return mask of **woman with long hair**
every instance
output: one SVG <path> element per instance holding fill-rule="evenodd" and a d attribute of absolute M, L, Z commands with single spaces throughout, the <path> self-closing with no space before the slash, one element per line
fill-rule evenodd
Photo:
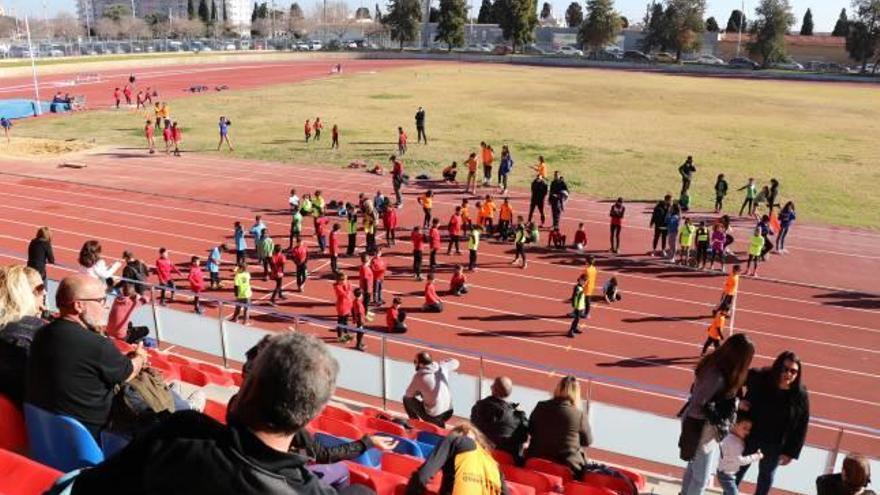
<path fill-rule="evenodd" d="M 529 422 L 530 443 L 526 453 L 526 458 L 535 457 L 547 459 L 566 465 L 571 469 L 575 477 L 579 479 L 587 462 L 583 449 L 592 443 L 592 436 L 587 413 L 584 409 L 581 398 L 581 389 L 578 379 L 572 375 L 562 378 L 555 388 L 551 399 L 539 402 L 530 415 Z"/>
<path fill-rule="evenodd" d="M 108 267 L 106 262 L 102 255 L 102 246 L 97 240 L 89 240 L 84 243 L 79 254 L 78 259 L 82 272 L 93 277 L 112 285 L 112 279 L 122 264 L 120 260 L 114 261 L 112 265 Z"/>
<path fill-rule="evenodd" d="M 44 226 L 39 228 L 34 238 L 30 242 L 28 248 L 28 255 L 27 266 L 36 270 L 45 282 L 47 278 L 46 269 L 46 264 L 55 264 L 54 254 L 51 242 L 52 238 L 52 233 L 49 227 Z"/>
<path fill-rule="evenodd" d="M 483 434 L 470 423 L 466 422 L 456 426 L 432 452 L 421 467 L 412 474 L 405 495 L 422 495 L 431 478 L 439 471 L 443 472 L 441 483 L 438 495 L 449 495 L 454 492 L 487 495 L 499 495 L 508 493 L 500 469 L 490 452 L 493 447 Z"/>
<path fill-rule="evenodd" d="M 771 367 L 753 370 L 749 372 L 746 384 L 747 393 L 744 400 L 743 408 L 747 408 L 753 420 L 752 430 L 746 442 L 744 454 L 750 454 L 760 450 L 765 455 L 759 463 L 759 471 L 755 495 L 766 495 L 772 487 L 776 468 L 780 465 L 784 466 L 798 458 L 804 443 L 810 414 L 808 394 L 803 382 L 803 366 L 798 356 L 789 350 L 778 355 Z M 749 467 L 745 465 L 737 475 L 737 484 L 741 481 Z"/>
<path fill-rule="evenodd" d="M 679 440 L 680 458 L 688 463 L 682 481 L 682 495 L 701 495 L 707 486 L 713 469 L 717 463 L 717 455 L 719 451 L 719 441 L 735 417 L 737 398 L 746 380 L 755 351 L 754 346 L 744 333 L 730 336 L 720 348 L 702 358 L 695 368 L 695 379 L 691 389 L 691 396 L 682 410 L 682 430 Z"/>
<path fill-rule="evenodd" d="M 45 293 L 45 286 L 39 273 L 32 268 L 21 265 L 0 268 L 0 393 L 20 403 L 24 397 L 25 372 L 28 353 L 36 331 L 47 322 L 39 318 L 42 310 Z"/>
<path fill-rule="evenodd" d="M 794 203 L 788 200 L 785 204 L 779 214 L 778 219 L 780 226 L 780 231 L 776 239 L 776 252 L 784 254 L 788 252 L 785 248 L 785 241 L 792 223 L 796 220 L 795 207 Z"/>

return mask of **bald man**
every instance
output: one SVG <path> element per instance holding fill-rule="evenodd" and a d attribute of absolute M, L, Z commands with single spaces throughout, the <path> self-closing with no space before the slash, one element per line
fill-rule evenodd
<path fill-rule="evenodd" d="M 495 379 L 491 387 L 492 395 L 477 402 L 472 409 L 470 419 L 473 424 L 489 438 L 496 447 L 509 453 L 518 459 L 522 457 L 523 445 L 528 437 L 528 422 L 524 412 L 517 409 L 518 405 L 507 400 L 512 392 L 513 384 L 510 378 L 505 376 L 500 376 Z"/>
<path fill-rule="evenodd" d="M 30 349 L 26 383 L 26 402 L 48 411 L 70 416 L 80 421 L 96 438 L 107 421 L 115 387 L 135 377 L 146 363 L 147 355 L 140 344 L 132 358 L 125 357 L 100 331 L 107 319 L 108 301 L 103 282 L 82 273 L 65 278 L 58 287 L 56 301 L 61 317 L 37 331 Z"/>

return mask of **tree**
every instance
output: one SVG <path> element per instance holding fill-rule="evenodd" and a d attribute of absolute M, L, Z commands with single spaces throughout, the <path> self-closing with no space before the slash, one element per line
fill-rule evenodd
<path fill-rule="evenodd" d="M 495 19 L 493 5 L 491 0 L 482 0 L 482 2 L 478 14 L 477 23 L 482 24 L 494 24 L 498 21 Z"/>
<path fill-rule="evenodd" d="M 198 7 L 198 17 L 203 23 L 208 24 L 210 20 L 209 8 L 206 0 L 200 0 Z"/>
<path fill-rule="evenodd" d="M 765 67 L 774 62 L 786 60 L 784 36 L 795 23 L 796 19 L 791 10 L 788 0 L 761 0 L 755 10 L 756 17 L 752 29 L 752 40 L 748 45 L 749 52 L 754 56 L 759 56 L 762 60 L 762 66 Z"/>
<path fill-rule="evenodd" d="M 714 17 L 709 17 L 706 21 L 705 29 L 707 32 L 711 32 L 715 33 L 720 31 L 720 27 Z"/>
<path fill-rule="evenodd" d="M 552 7 L 550 3 L 548 2 L 544 2 L 541 10 L 540 17 L 541 20 L 547 20 L 551 18 L 552 16 Z"/>
<path fill-rule="evenodd" d="M 439 9 L 432 6 L 429 9 L 429 23 L 437 23 L 439 19 L 440 10 Z"/>
<path fill-rule="evenodd" d="M 494 4 L 499 25 L 501 27 L 503 38 L 511 42 L 513 52 L 516 52 L 517 47 L 521 47 L 534 40 L 534 31 L 538 23 L 535 0 L 496 0 Z"/>
<path fill-rule="evenodd" d="M 303 20 L 305 16 L 301 8 L 297 2 L 294 2 L 290 8 L 288 19 Z"/>
<path fill-rule="evenodd" d="M 107 17 L 102 17 L 94 24 L 93 29 L 99 38 L 108 39 L 114 39 L 118 37 L 120 32 L 119 22 Z"/>
<path fill-rule="evenodd" d="M 382 22 L 383 18 L 378 2 L 377 4 L 376 2 L 375 7 L 374 18 L 373 18 L 375 22 L 380 23 Z"/>
<path fill-rule="evenodd" d="M 569 28 L 573 28 L 578 27 L 583 23 L 584 17 L 583 10 L 581 6 L 578 2 L 575 1 L 570 4 L 566 10 L 565 15 L 566 24 Z"/>
<path fill-rule="evenodd" d="M 689 52 L 697 50 L 702 42 L 702 34 L 705 30 L 704 16 L 706 4 L 706 0 L 667 0 L 667 6 L 665 26 L 668 37 L 667 41 L 670 48 L 674 49 L 676 53 L 676 60 L 680 61 L 683 52 Z"/>
<path fill-rule="evenodd" d="M 195 7 L 193 1 L 194 0 L 187 0 L 187 18 L 192 20 L 195 16 Z"/>
<path fill-rule="evenodd" d="M 105 8 L 102 13 L 102 17 L 110 19 L 114 21 L 118 21 L 122 18 L 132 16 L 132 12 L 129 6 L 124 4 L 114 4 Z"/>
<path fill-rule="evenodd" d="M 846 38 L 846 48 L 851 58 L 861 63 L 861 72 L 866 72 L 868 61 L 880 52 L 880 0 L 853 0 L 853 7 L 855 11 L 855 17 L 849 24 L 848 32 Z"/>
<path fill-rule="evenodd" d="M 388 5 L 388 11 L 387 15 L 383 16 L 382 21 L 390 31 L 391 39 L 399 43 L 400 50 L 402 50 L 404 43 L 414 41 L 418 33 L 420 23 L 422 18 L 421 5 L 419 0 L 391 0 Z"/>
<path fill-rule="evenodd" d="M 118 21 L 120 35 L 125 37 L 137 39 L 149 37 L 151 33 L 150 29 L 146 22 L 142 19 L 133 17 L 124 17 Z"/>
<path fill-rule="evenodd" d="M 733 10 L 728 20 L 727 25 L 725 31 L 728 33 L 737 33 L 741 31 L 746 31 L 745 26 L 746 19 L 742 11 L 738 10 Z"/>
<path fill-rule="evenodd" d="M 258 2 L 255 2 L 252 10 L 251 19 L 251 23 L 253 23 L 258 19 L 259 13 L 259 7 L 257 3 Z M 192 16 L 189 17 L 192 18 Z"/>
<path fill-rule="evenodd" d="M 650 12 L 646 14 L 644 31 L 645 35 L 640 43 L 642 51 L 649 52 L 658 47 L 665 51 L 667 44 L 667 39 L 665 25 L 666 15 L 662 5 L 658 2 L 653 2 L 650 6 Z"/>
<path fill-rule="evenodd" d="M 172 33 L 178 37 L 178 38 L 187 39 L 198 37 L 203 35 L 205 31 L 205 26 L 199 19 L 175 19 L 172 25 Z"/>
<path fill-rule="evenodd" d="M 216 1 L 215 0 L 211 0 L 210 19 L 210 23 L 212 26 L 217 24 L 218 16 Z"/>
<path fill-rule="evenodd" d="M 437 32 L 435 36 L 435 41 L 440 41 L 447 44 L 448 50 L 451 51 L 454 47 L 463 46 L 465 42 L 465 35 L 464 28 L 467 21 L 467 6 L 465 0 L 440 0 L 440 5 L 437 24 Z"/>
<path fill-rule="evenodd" d="M 846 37 L 847 35 L 849 20 L 847 16 L 846 9 L 842 8 L 838 19 L 832 32 L 832 36 L 839 37 Z"/>
<path fill-rule="evenodd" d="M 66 40 L 73 40 L 82 35 L 84 31 L 83 28 L 78 21 L 72 14 L 65 12 L 60 12 L 55 18 L 50 21 L 52 25 L 52 31 L 56 37 Z"/>
<path fill-rule="evenodd" d="M 620 17 L 621 27 L 623 29 L 629 28 L 630 24 L 628 18 L 625 16 L 621 15 Z"/>
<path fill-rule="evenodd" d="M 578 32 L 578 41 L 581 46 L 588 48 L 593 52 L 597 51 L 615 39 L 621 28 L 620 14 L 613 9 L 613 0 L 587 0 L 587 15 Z"/>
<path fill-rule="evenodd" d="M 365 7 L 360 7 L 356 9 L 355 15 L 355 19 L 362 20 L 362 19 L 369 20 L 371 19 L 371 15 L 369 9 Z"/>
<path fill-rule="evenodd" d="M 810 8 L 808 8 L 803 18 L 802 24 L 801 26 L 800 35 L 805 36 L 812 36 L 813 34 L 814 26 L 812 13 Z"/>

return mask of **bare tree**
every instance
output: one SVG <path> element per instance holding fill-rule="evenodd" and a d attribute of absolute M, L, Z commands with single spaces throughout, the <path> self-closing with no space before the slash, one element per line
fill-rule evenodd
<path fill-rule="evenodd" d="M 103 17 L 98 19 L 93 28 L 99 38 L 108 39 L 114 39 L 118 37 L 120 32 L 120 28 L 119 23 L 107 17 Z"/>
<path fill-rule="evenodd" d="M 131 39 L 137 39 L 149 37 L 151 33 L 149 27 L 144 20 L 140 18 L 127 17 L 125 18 L 121 18 L 118 23 L 121 36 Z"/>
<path fill-rule="evenodd" d="M 56 38 L 67 40 L 73 40 L 84 34 L 84 30 L 76 18 L 71 14 L 66 12 L 62 12 L 49 22 L 52 24 L 52 30 Z"/>
<path fill-rule="evenodd" d="M 256 35 L 262 37 L 268 36 L 272 30 L 272 23 L 271 19 L 267 18 L 258 18 L 252 22 L 251 27 L 251 31 Z"/>
<path fill-rule="evenodd" d="M 337 0 L 329 0 L 325 3 L 316 3 L 314 19 L 317 21 L 316 24 L 321 25 L 327 31 L 335 36 L 339 39 L 343 38 L 350 28 L 356 21 L 345 1 Z"/>
<path fill-rule="evenodd" d="M 199 19 L 181 19 L 175 18 L 172 27 L 172 32 L 179 38 L 193 38 L 203 36 L 205 32 L 205 25 Z"/>

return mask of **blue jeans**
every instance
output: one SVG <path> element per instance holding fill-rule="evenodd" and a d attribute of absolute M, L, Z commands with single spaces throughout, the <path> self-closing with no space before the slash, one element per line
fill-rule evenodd
<path fill-rule="evenodd" d="M 772 487 L 776 470 L 779 464 L 780 450 L 780 446 L 757 441 L 747 441 L 743 454 L 748 455 L 754 453 L 759 449 L 763 452 L 763 457 L 759 462 L 759 472 L 754 495 L 767 495 Z M 736 476 L 737 486 L 741 482 L 750 466 L 745 464 L 738 472 Z"/>
<path fill-rule="evenodd" d="M 789 230 L 790 226 L 788 225 L 782 227 L 780 232 L 776 240 L 776 247 L 777 251 L 784 249 L 785 245 L 785 240 Z"/>
<path fill-rule="evenodd" d="M 374 280 L 373 302 L 377 304 L 382 302 L 382 298 L 383 280 Z"/>
<path fill-rule="evenodd" d="M 707 422 L 704 426 L 700 441 L 694 456 L 688 464 L 682 479 L 682 486 L 681 495 L 702 495 L 710 480 L 711 474 L 717 467 L 719 448 L 719 444 L 715 437 L 716 433 L 715 428 Z"/>
<path fill-rule="evenodd" d="M 738 495 L 738 488 L 736 482 L 735 475 L 728 474 L 721 471 L 716 472 L 716 478 L 718 482 L 722 489 L 723 495 Z"/>

